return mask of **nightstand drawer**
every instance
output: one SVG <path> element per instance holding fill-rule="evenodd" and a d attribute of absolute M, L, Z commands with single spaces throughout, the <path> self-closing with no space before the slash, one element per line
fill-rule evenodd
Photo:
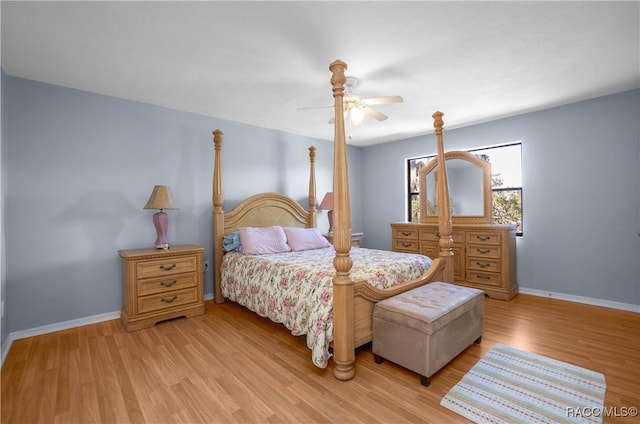
<path fill-rule="evenodd" d="M 141 262 L 137 263 L 136 270 L 136 277 L 139 279 L 177 274 L 196 271 L 197 265 L 197 260 L 195 256 L 190 256 L 186 257 L 182 257 L 168 258 L 150 261 Z"/>
<path fill-rule="evenodd" d="M 146 313 L 175 307 L 197 302 L 198 300 L 197 287 L 172 291 L 164 293 L 142 297 L 138 298 L 138 314 Z"/>
<path fill-rule="evenodd" d="M 161 293 L 196 286 L 197 282 L 195 274 L 192 273 L 188 275 L 154 279 L 146 280 L 138 280 L 137 285 L 137 296 L 144 296 L 152 294 Z"/>

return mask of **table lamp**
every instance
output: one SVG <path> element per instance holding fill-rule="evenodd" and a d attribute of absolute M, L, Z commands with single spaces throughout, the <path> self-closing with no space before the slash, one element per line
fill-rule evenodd
<path fill-rule="evenodd" d="M 328 233 L 331 234 L 333 233 L 333 213 L 334 199 L 333 192 L 327 192 L 324 197 L 319 207 L 320 210 L 328 210 L 328 214 L 329 228 Z"/>
<path fill-rule="evenodd" d="M 167 209 L 178 209 L 174 204 L 174 203 L 170 189 L 168 186 L 155 185 L 150 197 L 143 209 L 159 209 L 159 211 L 153 215 L 153 221 L 157 234 L 157 238 L 155 242 L 155 247 L 158 249 L 169 249 L 169 244 L 166 237 L 166 233 L 168 226 L 168 215 L 162 210 Z"/>

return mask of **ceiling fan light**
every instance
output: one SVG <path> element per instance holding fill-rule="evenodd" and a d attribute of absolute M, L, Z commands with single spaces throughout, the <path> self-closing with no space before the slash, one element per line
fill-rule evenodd
<path fill-rule="evenodd" d="M 356 107 L 349 110 L 349 117 L 351 120 L 351 124 L 355 126 L 355 125 L 359 125 L 363 120 L 365 115 L 365 113 L 363 109 L 359 107 Z"/>

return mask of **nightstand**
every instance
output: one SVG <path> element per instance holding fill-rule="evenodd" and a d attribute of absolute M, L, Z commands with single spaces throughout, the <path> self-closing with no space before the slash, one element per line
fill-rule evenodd
<path fill-rule="evenodd" d="M 121 320 L 128 332 L 152 326 L 161 321 L 183 316 L 188 317 L 204 314 L 205 310 L 203 295 L 203 247 L 195 245 L 178 245 L 166 250 L 152 248 L 117 251 L 121 258 L 123 293 L 123 306 L 121 312 Z"/>
<path fill-rule="evenodd" d="M 351 236 L 351 245 L 354 247 L 362 247 L 363 235 L 363 233 L 352 233 Z M 324 237 L 332 244 L 333 244 L 333 234 L 323 234 Z"/>

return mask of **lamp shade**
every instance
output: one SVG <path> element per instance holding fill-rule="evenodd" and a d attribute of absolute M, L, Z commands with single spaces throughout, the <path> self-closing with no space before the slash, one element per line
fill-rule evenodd
<path fill-rule="evenodd" d="M 149 199 L 143 209 L 178 209 L 175 205 L 173 199 L 169 186 L 155 185 Z"/>
<path fill-rule="evenodd" d="M 320 210 L 333 210 L 334 204 L 334 197 L 333 192 L 327 192 L 324 197 L 319 207 Z"/>

